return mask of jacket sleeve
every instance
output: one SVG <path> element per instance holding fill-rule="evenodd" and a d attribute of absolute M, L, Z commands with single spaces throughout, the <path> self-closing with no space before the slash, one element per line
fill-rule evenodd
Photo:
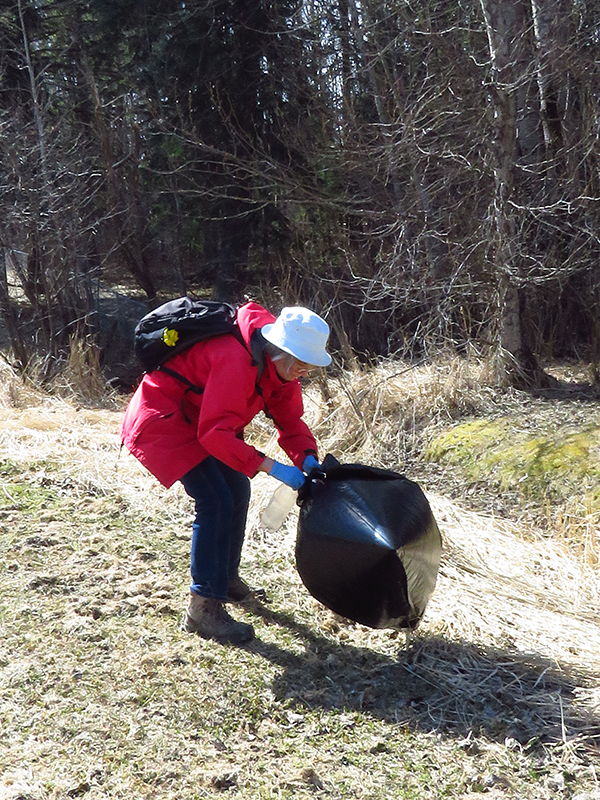
<path fill-rule="evenodd" d="M 264 459 L 264 455 L 255 448 L 245 443 L 241 437 L 243 429 L 262 406 L 255 389 L 256 370 L 251 366 L 251 356 L 233 340 L 230 345 L 207 348 L 205 352 L 208 363 L 208 372 L 201 400 L 197 431 L 198 439 L 207 452 L 232 468 L 245 474 L 253 478 Z M 256 410 L 251 408 L 256 403 Z"/>
<path fill-rule="evenodd" d="M 296 380 L 288 383 L 279 391 L 271 396 L 268 401 L 268 410 L 278 430 L 278 444 L 287 454 L 296 467 L 302 468 L 304 460 L 308 454 L 318 455 L 318 449 L 315 439 L 310 430 L 302 418 L 304 410 L 300 383 Z"/>

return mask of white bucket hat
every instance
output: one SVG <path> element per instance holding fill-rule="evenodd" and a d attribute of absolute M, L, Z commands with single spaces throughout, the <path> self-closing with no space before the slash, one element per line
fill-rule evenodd
<path fill-rule="evenodd" d="M 329 327 L 326 321 L 305 307 L 284 307 L 274 323 L 267 324 L 261 328 L 262 334 L 267 341 L 301 361 L 311 365 L 324 367 L 329 365 L 332 359 L 326 350 L 329 333 Z"/>

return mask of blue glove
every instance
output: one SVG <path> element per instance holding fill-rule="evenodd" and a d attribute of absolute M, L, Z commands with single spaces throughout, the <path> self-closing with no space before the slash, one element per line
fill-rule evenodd
<path fill-rule="evenodd" d="M 302 469 L 306 473 L 310 472 L 310 470 L 315 469 L 319 469 L 321 468 L 319 463 L 315 456 L 311 454 L 307 456 L 304 460 Z"/>
<path fill-rule="evenodd" d="M 299 490 L 303 485 L 306 477 L 301 470 L 294 466 L 289 466 L 276 461 L 275 461 L 269 473 L 272 476 L 295 490 Z"/>

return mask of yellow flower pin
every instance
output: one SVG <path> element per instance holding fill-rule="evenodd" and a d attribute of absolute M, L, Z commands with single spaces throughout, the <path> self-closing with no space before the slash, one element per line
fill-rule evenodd
<path fill-rule="evenodd" d="M 169 347 L 174 347 L 179 339 L 179 333 L 173 329 L 165 328 L 163 332 L 162 338 L 164 343 Z"/>

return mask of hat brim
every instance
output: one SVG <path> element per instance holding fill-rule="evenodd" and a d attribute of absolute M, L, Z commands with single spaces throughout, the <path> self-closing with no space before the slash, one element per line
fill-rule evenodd
<path fill-rule="evenodd" d="M 310 352 L 306 350 L 300 350 L 294 352 L 270 336 L 268 336 L 276 323 L 268 323 L 261 328 L 261 332 L 264 338 L 272 344 L 295 358 L 310 365 L 320 367 L 325 367 L 330 365 L 332 361 L 330 354 L 324 350 L 319 353 Z"/>

